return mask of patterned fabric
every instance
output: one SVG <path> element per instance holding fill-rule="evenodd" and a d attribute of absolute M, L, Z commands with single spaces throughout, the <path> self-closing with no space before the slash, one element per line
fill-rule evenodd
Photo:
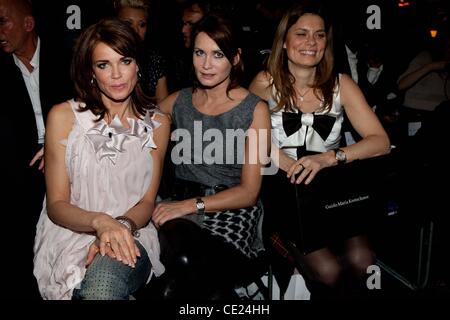
<path fill-rule="evenodd" d="M 203 226 L 202 227 L 209 230 L 212 234 L 223 238 L 237 249 L 250 258 L 255 258 L 260 250 L 258 250 L 253 247 L 258 233 L 258 223 L 262 215 L 262 207 L 258 205 L 246 208 L 204 214 Z"/>
<path fill-rule="evenodd" d="M 201 141 L 200 147 L 201 153 L 194 148 L 196 143 L 191 144 L 191 152 L 173 152 L 174 156 L 172 160 L 176 163 L 175 174 L 177 180 L 184 180 L 184 189 L 181 193 L 185 197 L 190 197 L 197 192 L 196 196 L 210 195 L 220 191 L 224 186 L 229 188 L 239 184 L 241 180 L 242 168 L 245 147 L 238 146 L 239 139 L 230 138 L 227 130 L 246 132 L 252 123 L 254 110 L 260 98 L 250 92 L 238 105 L 225 112 L 214 116 L 204 114 L 198 111 L 192 102 L 192 88 L 187 88 L 180 91 L 173 107 L 172 115 L 173 123 L 176 129 L 171 135 L 176 141 L 181 138 L 179 129 L 187 130 L 193 137 L 199 128 L 202 137 L 207 131 L 221 132 L 224 139 L 220 142 L 223 150 L 227 150 L 216 160 L 208 155 L 209 141 Z M 256 257 L 258 250 L 264 250 L 262 238 L 262 213 L 261 204 L 256 207 L 246 208 L 202 215 L 188 215 L 184 218 L 191 220 L 232 245 L 249 257 Z M 227 158 L 231 154 L 231 159 Z"/>
<path fill-rule="evenodd" d="M 155 51 L 151 49 L 147 49 L 144 61 L 142 74 L 143 78 L 141 82 L 144 90 L 147 95 L 151 97 L 155 97 L 156 93 L 157 84 L 160 78 L 166 76 L 167 72 L 166 62 L 164 58 Z"/>

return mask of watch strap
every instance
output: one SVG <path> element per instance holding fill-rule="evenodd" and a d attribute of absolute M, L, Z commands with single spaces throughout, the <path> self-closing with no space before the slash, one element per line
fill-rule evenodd
<path fill-rule="evenodd" d="M 345 164 L 347 161 L 346 155 L 344 150 L 340 149 L 341 148 L 337 148 L 333 150 L 335 154 L 335 159 L 337 160 L 337 164 L 340 165 Z"/>

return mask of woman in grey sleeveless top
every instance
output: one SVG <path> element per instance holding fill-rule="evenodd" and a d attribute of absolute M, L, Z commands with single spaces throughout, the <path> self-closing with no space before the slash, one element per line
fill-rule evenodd
<path fill-rule="evenodd" d="M 238 84 L 243 70 L 241 54 L 232 24 L 228 20 L 215 16 L 209 16 L 200 21 L 194 35 L 193 61 L 196 78 L 193 88 L 187 88 L 171 95 L 160 104 L 161 109 L 171 115 L 175 129 L 171 139 L 177 142 L 170 156 L 175 165 L 175 201 L 159 203 L 153 214 L 153 221 L 158 228 L 162 247 L 161 258 L 166 267 L 166 277 L 173 281 L 169 297 L 209 299 L 224 297 L 229 298 L 233 288 L 243 276 L 245 266 L 263 250 L 260 228 L 262 211 L 258 198 L 262 178 L 261 173 L 263 162 L 269 153 L 270 129 L 270 118 L 267 104 Z"/>

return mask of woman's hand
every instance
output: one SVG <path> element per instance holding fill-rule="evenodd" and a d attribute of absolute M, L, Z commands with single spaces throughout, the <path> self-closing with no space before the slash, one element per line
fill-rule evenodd
<path fill-rule="evenodd" d="M 182 201 L 178 201 L 162 202 L 157 205 L 152 215 L 152 219 L 156 227 L 159 227 L 168 221 L 177 218 L 196 212 L 196 207 L 194 199 L 187 199 Z"/>
<path fill-rule="evenodd" d="M 99 239 L 96 239 L 90 246 L 88 252 L 86 262 L 86 267 L 90 265 L 92 262 L 96 254 L 100 252 L 100 243 Z M 116 256 L 109 245 L 106 248 L 105 254 L 111 258 L 116 258 Z"/>
<path fill-rule="evenodd" d="M 99 242 L 98 243 L 99 251 L 102 256 L 106 254 L 108 250 L 112 250 L 113 253 L 116 259 L 131 267 L 134 267 L 138 257 L 140 256 L 139 250 L 129 229 L 118 221 L 107 214 L 104 214 L 97 217 L 93 223 L 94 228 L 96 231 Z"/>
<path fill-rule="evenodd" d="M 334 162 L 334 156 L 330 154 L 335 152 L 329 151 L 324 153 L 313 155 L 303 157 L 298 160 L 288 169 L 287 173 L 287 177 L 290 178 L 290 182 L 293 183 L 299 184 L 304 180 L 305 185 L 309 184 L 314 178 L 318 172 L 324 168 L 332 166 Z M 300 173 L 300 174 L 296 179 L 296 175 Z"/>

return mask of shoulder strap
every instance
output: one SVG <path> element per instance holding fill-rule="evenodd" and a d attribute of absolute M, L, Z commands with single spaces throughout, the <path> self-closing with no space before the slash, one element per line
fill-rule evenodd
<path fill-rule="evenodd" d="M 80 106 L 84 106 L 84 103 L 76 101 L 72 99 L 68 101 L 71 106 L 75 116 L 76 122 L 87 131 L 95 125 L 95 120 L 98 118 L 89 110 L 82 112 L 79 109 Z"/>

